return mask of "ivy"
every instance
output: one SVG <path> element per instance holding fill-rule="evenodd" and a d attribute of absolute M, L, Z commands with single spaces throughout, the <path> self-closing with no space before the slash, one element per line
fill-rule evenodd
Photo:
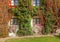
<path fill-rule="evenodd" d="M 26 35 L 31 34 L 31 30 L 32 32 L 30 23 L 31 22 L 31 18 L 36 15 L 38 14 L 38 10 L 39 6 L 32 6 L 32 10 L 31 10 L 28 8 L 31 4 L 31 0 L 19 0 L 19 5 L 14 9 L 12 9 L 14 14 L 17 18 L 19 21 L 19 29 L 18 34 L 21 35 Z M 53 13 L 51 6 L 50 8 L 50 12 L 46 11 L 46 0 L 40 0 L 40 9 L 41 9 L 43 13 L 43 17 L 45 18 L 44 25 L 44 30 L 46 33 L 50 33 L 52 29 L 52 26 L 56 20 L 57 19 L 53 16 L 55 15 L 51 15 L 53 14 L 52 11 Z"/>
<path fill-rule="evenodd" d="M 31 20 L 31 16 L 32 17 L 30 13 L 32 12 L 28 9 L 30 2 L 29 3 L 30 0 L 25 1 L 27 0 L 19 0 L 19 5 L 14 9 L 12 9 L 14 14 L 18 20 L 19 22 L 19 29 L 17 33 L 19 36 L 22 35 L 20 36 L 24 35 L 28 35 L 32 34 L 31 23 L 30 25 Z M 27 2 L 28 2 L 28 3 L 27 4 Z"/>
<path fill-rule="evenodd" d="M 42 6 L 46 4 L 46 0 L 40 0 L 40 5 Z"/>
<path fill-rule="evenodd" d="M 42 10 L 44 19 L 45 19 L 44 24 L 44 33 L 48 34 L 52 32 L 52 27 L 56 21 L 56 17 L 54 15 L 52 9 L 53 11 L 52 7 L 50 7 L 48 12 L 46 9 L 46 0 L 42 0 L 40 1 L 41 3 L 40 9 Z"/>
<path fill-rule="evenodd" d="M 45 25 L 45 32 L 47 33 L 51 33 L 52 31 L 52 27 L 56 21 L 56 17 L 51 13 L 48 13 L 47 11 L 46 15 L 45 20 L 46 18 Z"/>
<path fill-rule="evenodd" d="M 33 6 L 32 8 L 31 15 L 32 17 L 38 14 L 38 8 L 40 7 L 36 6 Z"/>

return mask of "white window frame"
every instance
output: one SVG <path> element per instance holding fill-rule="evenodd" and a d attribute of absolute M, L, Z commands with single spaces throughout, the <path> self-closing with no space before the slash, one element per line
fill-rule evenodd
<path fill-rule="evenodd" d="M 18 0 L 11 0 L 11 6 L 17 6 L 18 4 Z"/>
<path fill-rule="evenodd" d="M 11 0 L 11 6 L 14 6 L 14 0 Z"/>
<path fill-rule="evenodd" d="M 33 23 L 36 24 L 40 24 L 40 18 L 33 18 Z"/>
<path fill-rule="evenodd" d="M 40 6 L 40 0 L 33 0 L 33 6 Z"/>
<path fill-rule="evenodd" d="M 18 25 L 18 21 L 17 18 L 12 18 L 10 22 L 11 25 Z"/>

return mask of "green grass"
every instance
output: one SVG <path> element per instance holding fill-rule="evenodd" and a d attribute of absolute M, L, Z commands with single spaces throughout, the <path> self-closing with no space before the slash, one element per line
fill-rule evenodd
<path fill-rule="evenodd" d="M 60 42 L 60 38 L 56 37 L 35 37 L 33 38 L 26 38 L 14 39 L 9 39 L 4 42 Z"/>

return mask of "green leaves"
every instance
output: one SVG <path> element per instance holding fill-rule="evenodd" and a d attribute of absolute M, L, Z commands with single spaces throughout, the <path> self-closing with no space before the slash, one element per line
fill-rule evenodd
<path fill-rule="evenodd" d="M 40 0 L 40 4 L 43 5 L 46 3 L 46 0 Z"/>
<path fill-rule="evenodd" d="M 47 12 L 46 13 L 45 20 L 46 18 L 45 25 L 45 29 L 46 33 L 51 33 L 52 29 L 52 27 L 56 21 L 56 17 L 51 13 Z"/>
<path fill-rule="evenodd" d="M 27 0 L 19 0 L 19 4 L 17 8 L 14 9 L 14 14 L 18 20 L 19 22 L 19 26 L 18 35 L 26 35 L 31 34 L 31 23 L 30 25 L 31 20 L 31 16 L 30 12 L 31 12 L 28 8 L 28 6 L 30 3 L 29 0 L 25 1 Z M 29 2 L 29 3 L 26 4 L 26 2 Z"/>
<path fill-rule="evenodd" d="M 38 14 L 38 8 L 40 7 L 36 6 L 33 6 L 31 11 L 31 15 L 32 17 Z"/>

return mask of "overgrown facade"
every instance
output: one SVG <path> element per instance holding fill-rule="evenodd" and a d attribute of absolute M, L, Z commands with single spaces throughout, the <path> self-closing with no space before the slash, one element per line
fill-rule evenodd
<path fill-rule="evenodd" d="M 38 6 L 38 9 L 37 9 L 38 11 L 37 11 L 37 14 L 33 16 L 32 20 L 31 20 L 31 27 L 37 26 L 39 28 L 39 31 L 41 35 L 43 33 L 43 29 L 44 29 L 44 23 L 46 19 L 45 18 L 43 14 L 46 14 L 42 10 L 40 6 L 45 6 L 45 8 L 47 12 L 51 12 L 50 8 L 52 8 L 52 14 L 54 14 L 55 17 L 56 17 L 56 22 L 55 22 L 55 26 L 53 26 L 55 28 L 55 26 L 57 26 L 60 27 L 60 18 L 59 15 L 60 13 L 59 13 L 60 11 L 59 11 L 60 10 L 60 1 L 59 0 L 45 0 L 45 3 L 44 4 L 42 3 L 42 5 L 40 3 L 41 0 L 31 0 L 31 5 L 29 5 L 29 9 L 32 10 L 34 6 Z M 16 6 L 18 4 L 18 0 L 0 0 L 0 31 L 1 33 L 0 34 L 2 36 L 4 37 L 7 36 L 7 34 L 9 34 L 9 29 L 11 29 L 11 30 L 15 28 L 19 28 L 18 24 L 17 24 L 17 20 L 16 17 L 13 14 L 11 10 L 11 8 L 16 8 Z M 24 0 L 26 2 L 26 0 Z M 58 11 L 59 11 L 59 12 Z"/>

